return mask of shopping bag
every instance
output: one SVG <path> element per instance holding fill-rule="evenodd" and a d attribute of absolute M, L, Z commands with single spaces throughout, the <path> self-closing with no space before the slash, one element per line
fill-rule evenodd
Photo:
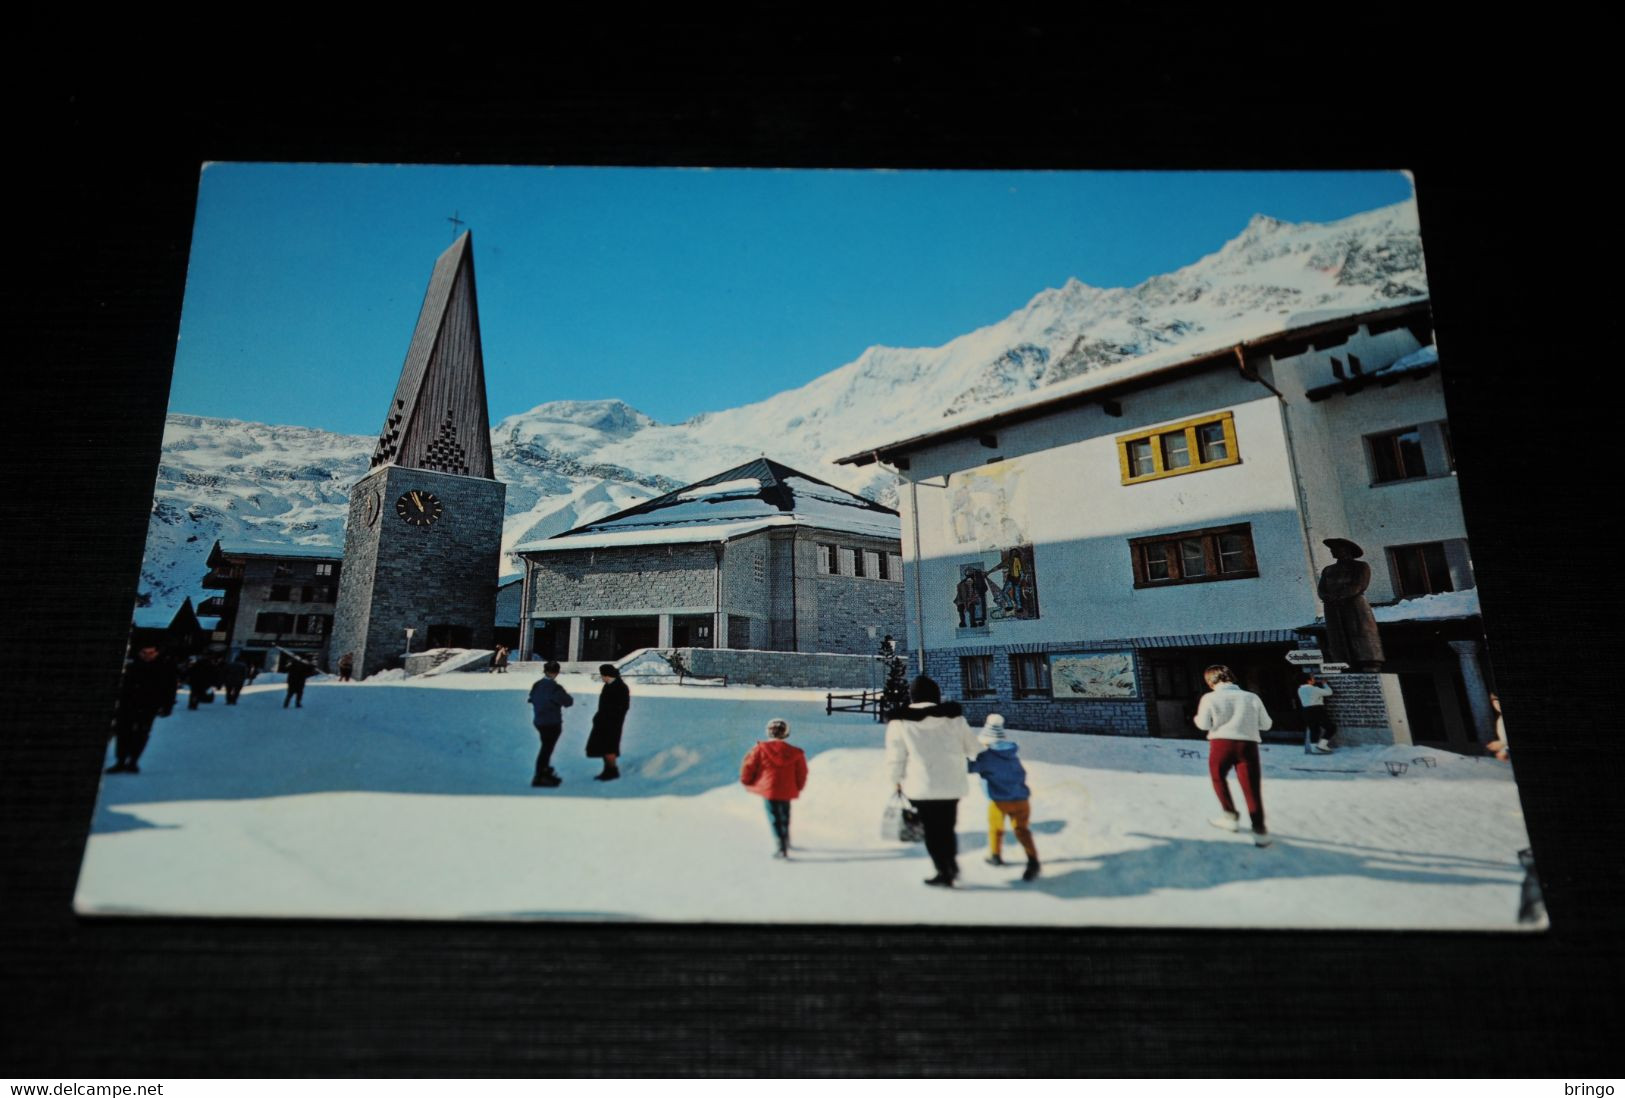
<path fill-rule="evenodd" d="M 883 815 L 881 833 L 884 840 L 903 842 L 922 842 L 924 837 L 924 830 L 918 813 L 901 793 L 895 793 L 888 802 Z"/>

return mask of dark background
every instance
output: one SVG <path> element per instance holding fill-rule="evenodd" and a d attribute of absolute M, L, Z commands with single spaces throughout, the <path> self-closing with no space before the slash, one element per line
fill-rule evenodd
<path fill-rule="evenodd" d="M 1284 35 L 1219 18 L 1148 16 L 1079 28 L 1038 24 L 942 29 L 936 21 L 869 18 L 773 31 L 627 18 L 611 30 L 460 27 L 453 11 L 441 26 L 335 36 L 333 27 L 106 26 L 35 26 L 7 71 L 12 225 L 6 306 L 4 554 L 0 903 L 0 1074 L 43 1080 L 215 1075 L 754 1074 L 1420 1074 L 1588 1077 L 1620 1069 L 1610 1041 L 1622 1025 L 1620 918 L 1617 579 L 1625 559 L 1602 530 L 1618 504 L 1619 411 L 1601 274 L 1615 219 L 1585 150 L 1559 134 L 1592 99 L 1583 37 L 1560 44 L 1541 29 L 1460 38 L 1378 18 Z M 76 919 L 69 907 L 91 812 L 158 459 L 200 162 L 208 159 L 1002 168 L 1409 168 L 1415 171 L 1460 482 L 1522 796 L 1553 924 L 1545 935 L 1285 933 L 423 924 Z"/>

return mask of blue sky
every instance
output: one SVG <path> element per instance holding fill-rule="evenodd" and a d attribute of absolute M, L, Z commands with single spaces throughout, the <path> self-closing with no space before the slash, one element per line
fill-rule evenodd
<path fill-rule="evenodd" d="M 1254 212 L 1292 221 L 1330 221 L 1412 197 L 1410 181 L 1401 173 L 1115 173 L 903 172 L 214 164 L 202 176 L 170 406 L 175 411 L 371 434 L 379 428 L 397 379 L 434 260 L 454 239 L 454 212 L 472 229 L 490 412 L 494 421 L 550 400 L 620 398 L 664 423 L 758 400 L 839 367 L 871 345 L 933 346 L 1002 318 L 1071 276 L 1097 286 L 1127 286 L 1193 262 L 1238 234 Z"/>

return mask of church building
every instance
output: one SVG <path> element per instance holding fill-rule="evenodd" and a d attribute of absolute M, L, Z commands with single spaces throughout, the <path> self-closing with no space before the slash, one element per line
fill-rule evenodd
<path fill-rule="evenodd" d="M 1293 325 L 1260 338 L 1144 358 L 1092 372 L 958 416 L 924 434 L 879 443 L 839 463 L 888 465 L 901 476 L 909 641 L 928 671 L 977 718 L 998 710 L 1017 728 L 1190 737 L 1205 665 L 1228 663 L 1275 715 L 1277 730 L 1298 726 L 1293 695 L 1302 674 L 1286 655 L 1324 645 L 1327 631 L 1316 579 L 1333 560 L 1326 539 L 1357 542 L 1371 571 L 1368 590 L 1384 648 L 1379 667 L 1335 675 L 1331 707 L 1347 742 L 1426 742 L 1473 750 L 1492 722 L 1477 603 L 1426 299 Z"/>
<path fill-rule="evenodd" d="M 873 655 L 880 636 L 902 636 L 903 605 L 900 530 L 897 512 L 764 457 L 556 536 L 520 545 L 516 551 L 525 564 L 521 628 L 522 658 L 613 662 L 641 648 L 720 648 L 786 652 Z"/>
<path fill-rule="evenodd" d="M 358 678 L 367 676 L 399 660 L 405 651 L 441 647 L 491 647 L 506 487 L 494 475 L 476 293 L 471 234 L 465 231 L 436 261 L 402 371 L 371 460 L 372 470 L 351 488 L 339 592 L 329 653 L 334 661 L 350 652 Z"/>

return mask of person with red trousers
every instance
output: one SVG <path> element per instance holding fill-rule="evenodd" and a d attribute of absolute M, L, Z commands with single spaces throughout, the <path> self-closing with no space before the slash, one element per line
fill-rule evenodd
<path fill-rule="evenodd" d="M 756 743 L 742 761 L 740 779 L 742 784 L 765 799 L 767 816 L 777 844 L 774 858 L 788 859 L 791 801 L 799 796 L 807 781 L 808 770 L 805 752 L 787 743 L 790 729 L 787 720 L 775 719 L 768 722 L 766 729 L 769 738 Z"/>

